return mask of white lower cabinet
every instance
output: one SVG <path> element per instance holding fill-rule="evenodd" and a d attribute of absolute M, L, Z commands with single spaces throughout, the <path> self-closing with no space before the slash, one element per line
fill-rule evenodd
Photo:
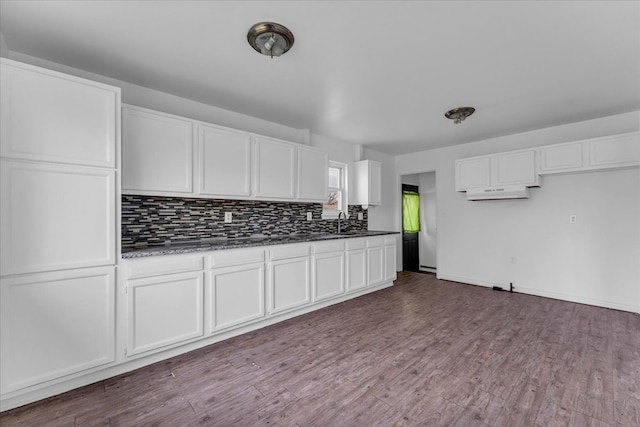
<path fill-rule="evenodd" d="M 385 261 L 383 240 L 379 238 L 372 238 L 367 241 L 367 257 L 368 277 L 367 286 L 372 286 L 383 282 L 385 278 Z"/>
<path fill-rule="evenodd" d="M 310 247 L 305 244 L 278 246 L 270 250 L 270 262 L 268 266 L 269 314 L 275 314 L 304 306 L 311 303 L 310 280 Z"/>
<path fill-rule="evenodd" d="M 332 241 L 315 244 L 312 249 L 313 253 L 312 258 L 312 277 L 313 297 L 314 301 L 322 301 L 345 293 L 345 265 L 344 242 L 340 241 Z"/>
<path fill-rule="evenodd" d="M 130 356 L 175 345 L 199 337 L 203 335 L 203 275 L 202 271 L 191 272 L 158 276 L 135 280 L 130 280 L 127 284 L 128 306 L 128 326 L 127 355 Z"/>
<path fill-rule="evenodd" d="M 265 297 L 264 288 L 265 266 L 264 262 L 214 269 L 209 272 L 205 292 L 207 304 L 207 334 L 260 319 L 265 317 Z"/>
<path fill-rule="evenodd" d="M 395 236 L 385 237 L 384 256 L 384 281 L 395 280 L 397 277 L 397 270 L 396 266 L 397 256 L 397 245 Z"/>
<path fill-rule="evenodd" d="M 114 348 L 115 276 L 114 267 L 98 267 L 55 272 L 31 274 L 0 279 L 1 320 L 0 325 L 0 367 L 1 389 L 3 394 L 101 366 L 114 361 Z"/>
<path fill-rule="evenodd" d="M 354 291 L 366 287 L 367 283 L 367 264 L 366 243 L 366 239 L 349 239 L 346 243 L 346 250 L 345 254 L 346 260 L 346 283 L 347 291 Z"/>

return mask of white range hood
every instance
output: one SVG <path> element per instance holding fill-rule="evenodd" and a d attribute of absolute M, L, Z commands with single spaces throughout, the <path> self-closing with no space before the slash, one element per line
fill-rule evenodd
<path fill-rule="evenodd" d="M 467 200 L 472 201 L 491 200 L 514 199 L 525 199 L 529 198 L 528 188 L 524 186 L 515 186 L 511 187 L 496 188 L 480 189 L 468 189 L 466 192 L 467 196 Z"/>

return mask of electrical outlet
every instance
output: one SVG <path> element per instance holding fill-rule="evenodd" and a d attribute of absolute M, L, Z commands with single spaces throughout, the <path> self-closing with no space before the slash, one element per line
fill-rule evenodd
<path fill-rule="evenodd" d="M 362 212 L 359 212 L 357 216 L 358 220 L 363 220 L 363 218 L 364 216 Z"/>
<path fill-rule="evenodd" d="M 306 217 L 307 221 L 312 221 L 312 212 L 307 212 Z"/>
<path fill-rule="evenodd" d="M 225 212 L 224 217 L 224 222 L 227 223 L 232 223 L 232 212 Z"/>
<path fill-rule="evenodd" d="M 570 215 L 569 218 L 569 223 L 571 224 L 575 224 L 577 221 L 577 216 L 575 215 Z"/>

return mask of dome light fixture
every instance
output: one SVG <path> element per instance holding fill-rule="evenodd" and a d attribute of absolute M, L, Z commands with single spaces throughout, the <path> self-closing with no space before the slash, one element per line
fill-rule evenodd
<path fill-rule="evenodd" d="M 446 118 L 453 120 L 455 124 L 459 124 L 475 112 L 475 108 L 471 107 L 458 107 L 460 108 L 455 108 L 448 111 L 444 114 Z"/>
<path fill-rule="evenodd" d="M 249 30 L 247 35 L 247 39 L 252 48 L 261 54 L 269 56 L 273 58 L 274 56 L 278 57 L 287 52 L 294 45 L 294 37 L 291 31 L 282 25 L 271 22 L 261 22 L 252 26 Z"/>

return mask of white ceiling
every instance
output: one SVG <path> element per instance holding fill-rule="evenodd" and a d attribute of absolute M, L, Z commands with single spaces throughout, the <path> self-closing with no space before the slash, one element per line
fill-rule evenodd
<path fill-rule="evenodd" d="M 413 152 L 637 110 L 640 110 L 640 2 L 630 1 L 306 1 L 0 1 L 0 28 L 10 51 L 23 53 L 297 128 L 396 154 Z M 296 37 L 292 50 L 280 58 L 271 59 L 255 52 L 246 41 L 247 30 L 259 21 L 275 21 L 288 27 Z M 478 111 L 459 126 L 442 116 L 447 109 L 469 105 Z"/>

